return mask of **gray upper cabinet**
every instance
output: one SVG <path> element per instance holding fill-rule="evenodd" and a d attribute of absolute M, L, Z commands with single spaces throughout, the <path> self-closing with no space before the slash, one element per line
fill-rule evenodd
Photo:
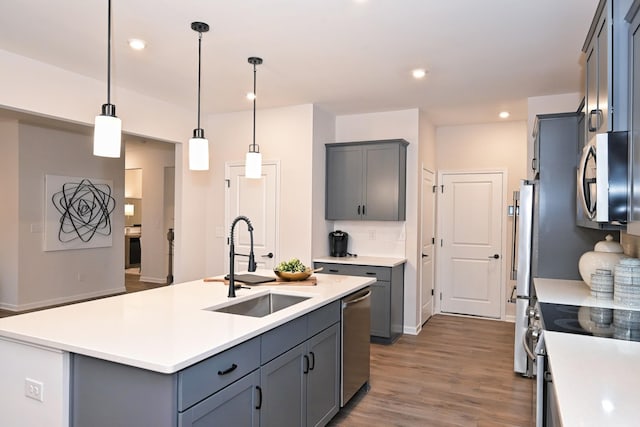
<path fill-rule="evenodd" d="M 408 142 L 402 139 L 373 141 L 326 144 L 326 201 L 325 218 L 329 220 L 389 220 L 394 221 L 405 220 L 406 192 L 406 155 Z"/>
<path fill-rule="evenodd" d="M 629 123 L 630 127 L 629 156 L 629 205 L 634 208 L 628 209 L 629 215 L 627 226 L 627 233 L 635 235 L 640 235 L 640 210 L 636 207 L 640 207 L 640 0 L 635 0 L 628 14 L 627 18 L 630 23 L 628 36 L 629 42 L 630 80 L 629 79 L 630 109 Z"/>
<path fill-rule="evenodd" d="M 628 130 L 628 43 L 627 26 L 624 18 L 631 4 L 631 0 L 601 0 L 599 4 L 583 47 L 586 61 L 585 70 L 585 101 L 586 105 L 585 130 L 585 137 L 587 142 L 597 133 Z"/>

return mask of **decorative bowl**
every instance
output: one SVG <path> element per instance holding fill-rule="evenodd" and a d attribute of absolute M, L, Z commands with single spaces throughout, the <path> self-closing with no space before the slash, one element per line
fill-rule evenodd
<path fill-rule="evenodd" d="M 301 281 L 307 279 L 313 272 L 312 268 L 307 268 L 304 272 L 286 272 L 282 271 L 274 270 L 274 273 L 281 279 L 288 281 Z"/>

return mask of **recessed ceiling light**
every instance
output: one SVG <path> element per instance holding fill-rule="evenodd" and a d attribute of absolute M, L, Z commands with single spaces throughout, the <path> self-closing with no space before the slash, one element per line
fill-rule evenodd
<path fill-rule="evenodd" d="M 423 69 L 416 69 L 412 71 L 412 73 L 413 77 L 417 79 L 421 79 L 425 77 L 427 73 L 427 70 Z"/>
<path fill-rule="evenodd" d="M 499 117 L 503 119 L 505 119 L 509 117 L 510 115 L 511 114 L 507 111 L 503 111 L 499 113 Z"/>
<path fill-rule="evenodd" d="M 135 50 L 142 50 L 146 47 L 146 43 L 145 41 L 140 39 L 133 38 L 128 40 L 128 43 L 131 48 Z"/>

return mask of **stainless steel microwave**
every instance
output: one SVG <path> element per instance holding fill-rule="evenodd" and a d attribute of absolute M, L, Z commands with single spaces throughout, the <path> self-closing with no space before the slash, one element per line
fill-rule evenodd
<path fill-rule="evenodd" d="M 592 228 L 623 228 L 627 221 L 628 207 L 628 132 L 610 132 L 598 134 L 585 145 L 579 162 L 577 174 L 577 225 Z"/>

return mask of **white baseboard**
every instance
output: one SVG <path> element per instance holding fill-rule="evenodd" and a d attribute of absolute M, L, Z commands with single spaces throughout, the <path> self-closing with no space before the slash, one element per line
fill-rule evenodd
<path fill-rule="evenodd" d="M 420 332 L 422 328 L 422 326 L 421 325 L 415 326 L 406 326 L 406 324 L 403 328 L 403 333 L 409 335 L 418 335 Z"/>
<path fill-rule="evenodd" d="M 508 322 L 515 323 L 515 315 L 506 315 L 504 321 Z"/>
<path fill-rule="evenodd" d="M 33 302 L 26 304 L 22 304 L 16 305 L 12 304 L 0 303 L 0 309 L 19 312 L 23 311 L 49 307 L 64 304 L 76 302 L 107 296 L 124 293 L 126 292 L 126 288 L 124 286 L 116 288 L 88 293 L 79 294 L 58 298 Z"/>
<path fill-rule="evenodd" d="M 145 282 L 161 284 L 165 284 L 168 282 L 167 281 L 166 277 L 162 278 L 153 277 L 149 276 L 140 276 L 140 281 Z"/>

